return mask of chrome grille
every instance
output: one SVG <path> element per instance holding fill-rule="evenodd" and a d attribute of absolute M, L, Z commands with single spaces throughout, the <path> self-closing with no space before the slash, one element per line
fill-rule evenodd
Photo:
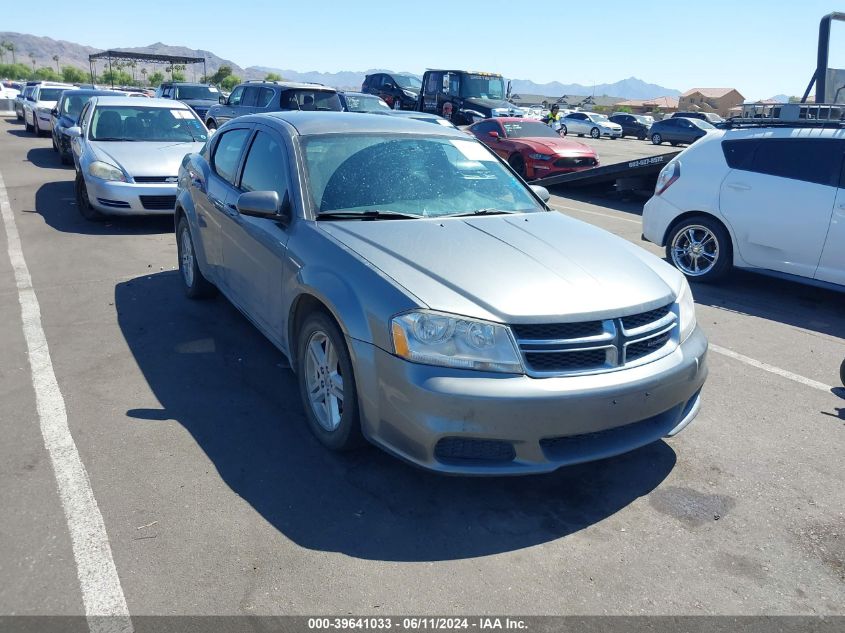
<path fill-rule="evenodd" d="M 567 323 L 541 324 L 515 324 L 511 326 L 524 360 L 528 374 L 540 377 L 602 372 L 651 361 L 670 352 L 677 340 L 677 319 L 672 303 L 656 309 L 613 319 Z"/>

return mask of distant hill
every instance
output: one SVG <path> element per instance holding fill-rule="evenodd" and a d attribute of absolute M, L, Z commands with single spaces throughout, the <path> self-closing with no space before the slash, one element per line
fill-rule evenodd
<path fill-rule="evenodd" d="M 170 45 L 159 42 L 144 47 L 119 48 L 126 51 L 199 57 L 206 58 L 206 70 L 210 76 L 224 65 L 230 66 L 234 74 L 243 79 L 262 79 L 270 72 L 277 73 L 287 80 L 316 82 L 339 88 L 360 89 L 365 75 L 375 72 L 391 72 L 384 69 L 373 69 L 365 71 L 343 71 L 328 73 L 314 71 L 306 72 L 261 66 L 241 67 L 233 61 L 222 58 L 210 51 Z M 558 97 L 564 95 L 607 95 L 627 99 L 645 99 L 661 96 L 678 96 L 680 92 L 631 77 L 611 84 L 598 84 L 594 87 L 556 82 L 540 84 L 524 79 L 514 79 L 512 83 L 513 92 Z M 55 67 L 54 54 L 59 56 L 59 66 L 71 65 L 88 70 L 88 55 L 102 51 L 96 48 L 50 38 L 12 32 L 0 32 L 0 41 L 8 41 L 15 45 L 17 61 L 29 65 L 31 61 L 29 54 L 34 54 L 37 67 Z M 186 68 L 186 78 L 190 80 L 201 77 L 202 66 Z M 11 63 L 11 54 L 5 51 L 4 62 Z M 147 65 L 149 71 L 162 70 L 154 65 Z M 100 73 L 103 68 L 102 62 L 98 66 Z"/>
<path fill-rule="evenodd" d="M 596 84 L 595 87 L 578 84 L 564 84 L 557 82 L 538 84 L 529 80 L 513 79 L 512 84 L 514 92 L 558 97 L 564 95 L 606 95 L 620 97 L 626 99 L 649 99 L 661 96 L 677 96 L 682 93 L 677 90 L 648 83 L 633 77 L 613 83 L 607 84 Z"/>

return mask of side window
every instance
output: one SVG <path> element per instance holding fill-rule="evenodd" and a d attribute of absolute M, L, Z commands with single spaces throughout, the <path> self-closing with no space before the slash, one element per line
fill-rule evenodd
<path fill-rule="evenodd" d="M 244 88 L 243 86 L 239 86 L 234 89 L 229 98 L 228 102 L 230 106 L 237 106 L 241 105 L 241 101 L 243 96 Z"/>
<path fill-rule="evenodd" d="M 726 140 L 721 143 L 724 156 L 728 165 L 732 169 L 747 170 L 751 168 L 751 159 L 758 144 L 757 140 L 747 139 L 745 140 Z"/>
<path fill-rule="evenodd" d="M 245 89 L 240 105 L 246 107 L 251 107 L 256 105 L 259 91 L 259 87 L 254 86 L 250 86 Z"/>
<path fill-rule="evenodd" d="M 270 88 L 261 88 L 258 95 L 257 104 L 256 102 L 257 107 L 264 108 L 268 106 L 271 102 L 274 94 L 274 90 Z"/>
<path fill-rule="evenodd" d="M 450 73 L 446 76 L 448 77 L 447 91 L 449 95 L 454 96 L 458 96 L 460 88 L 460 76 L 455 73 Z"/>
<path fill-rule="evenodd" d="M 431 95 L 437 94 L 442 91 L 443 73 L 430 73 L 427 79 L 425 93 Z"/>
<path fill-rule="evenodd" d="M 241 151 L 250 133 L 250 129 L 236 129 L 222 134 L 215 148 L 212 163 L 214 171 L 222 178 L 234 185 L 236 172 Z"/>
<path fill-rule="evenodd" d="M 501 130 L 496 122 L 490 121 L 484 121 L 479 123 L 472 127 L 473 132 L 477 135 L 482 138 L 489 138 L 488 134 L 492 131 L 498 132 L 502 134 Z"/>
<path fill-rule="evenodd" d="M 843 141 L 836 139 L 769 139 L 761 142 L 751 161 L 751 171 L 774 176 L 799 180 L 827 186 L 838 186 L 845 148 Z"/>
<path fill-rule="evenodd" d="M 268 133 L 259 131 L 256 135 L 246 157 L 240 185 L 244 191 L 274 191 L 278 193 L 281 201 L 287 188 L 287 163 L 283 147 L 277 139 Z"/>
<path fill-rule="evenodd" d="M 88 124 L 87 116 L 89 112 L 91 105 L 90 100 L 83 108 L 80 114 L 79 119 L 83 137 L 86 135 Z"/>

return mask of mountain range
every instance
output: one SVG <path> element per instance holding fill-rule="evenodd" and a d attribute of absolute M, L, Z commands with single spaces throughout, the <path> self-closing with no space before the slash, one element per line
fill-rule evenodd
<path fill-rule="evenodd" d="M 318 82 L 339 88 L 360 89 L 365 75 L 377 72 L 390 72 L 385 69 L 372 69 L 365 71 L 343 71 L 328 73 L 313 71 L 305 72 L 261 66 L 242 67 L 232 61 L 220 57 L 210 51 L 170 45 L 159 42 L 144 47 L 124 48 L 120 50 L 161 55 L 203 57 L 206 61 L 206 70 L 209 76 L 225 65 L 231 67 L 233 74 L 244 79 L 261 79 L 271 72 L 276 73 L 289 80 Z M 592 86 L 554 82 L 539 84 L 527 79 L 512 79 L 513 93 L 520 93 L 547 96 L 578 95 L 604 95 L 630 99 L 646 99 L 661 96 L 677 96 L 680 91 L 648 83 L 633 77 L 613 83 L 605 83 Z M 88 55 L 102 51 L 96 48 L 62 40 L 12 32 L 0 32 L 0 41 L 14 44 L 16 60 L 20 63 L 31 64 L 33 54 L 36 67 L 56 67 L 53 56 L 59 56 L 59 67 L 69 65 L 84 69 L 89 69 Z M 203 72 L 202 66 L 198 65 L 186 69 L 186 78 L 190 80 L 199 79 Z M 13 60 L 10 52 L 0 49 L 3 58 L 0 63 L 9 63 Z M 147 65 L 148 71 L 163 70 L 163 65 Z M 99 72 L 103 71 L 104 63 L 100 61 L 97 67 Z"/>

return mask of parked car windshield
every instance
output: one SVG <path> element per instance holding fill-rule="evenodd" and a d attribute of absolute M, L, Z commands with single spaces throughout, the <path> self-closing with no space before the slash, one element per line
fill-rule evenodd
<path fill-rule="evenodd" d="M 176 99 L 183 100 L 198 100 L 200 99 L 218 101 L 220 94 L 217 88 L 206 86 L 176 86 L 175 93 Z"/>
<path fill-rule="evenodd" d="M 419 91 L 421 88 L 421 81 L 415 77 L 411 76 L 401 75 L 395 75 L 393 77 L 398 85 L 403 88 Z"/>
<path fill-rule="evenodd" d="M 537 137 L 560 138 L 559 134 L 552 129 L 549 125 L 537 122 L 514 122 L 512 123 L 503 123 L 508 138 L 530 138 Z"/>
<path fill-rule="evenodd" d="M 342 111 L 342 105 L 339 97 L 336 92 L 332 92 L 324 90 L 296 89 L 282 91 L 280 109 L 287 110 L 320 111 Z"/>
<path fill-rule="evenodd" d="M 638 115 L 634 115 L 634 118 L 641 123 L 645 125 L 650 125 L 652 122 L 649 117 Z"/>
<path fill-rule="evenodd" d="M 533 212 L 544 210 L 522 183 L 496 159 L 490 151 L 474 140 L 413 135 L 331 134 L 307 137 L 302 140 L 308 184 L 315 213 L 337 212 L 362 213 L 369 211 L 394 212 L 426 217 L 440 217 L 493 209 L 509 212 Z"/>
<path fill-rule="evenodd" d="M 70 93 L 64 98 L 61 109 L 61 114 L 66 115 L 74 120 L 77 119 L 84 105 L 91 99 L 93 95 L 85 95 L 81 96 Z"/>
<path fill-rule="evenodd" d="M 390 108 L 380 97 L 365 95 L 351 95 L 347 94 L 345 97 L 348 111 L 353 112 L 391 112 Z"/>
<path fill-rule="evenodd" d="M 60 97 L 62 92 L 66 90 L 66 88 L 45 88 L 40 90 L 38 97 L 39 101 L 57 101 Z"/>
<path fill-rule="evenodd" d="M 707 130 L 716 129 L 713 125 L 705 121 L 698 119 L 690 118 L 692 119 L 686 119 L 693 124 L 699 127 L 699 128 Z"/>
<path fill-rule="evenodd" d="M 93 114 L 89 139 L 95 141 L 136 141 L 159 142 L 198 142 L 207 140 L 207 132 L 201 121 L 189 109 L 182 109 L 142 106 L 98 106 Z"/>
<path fill-rule="evenodd" d="M 503 77 L 482 75 L 466 74 L 462 75 L 460 89 L 460 97 L 467 98 L 503 99 L 505 93 Z"/>

